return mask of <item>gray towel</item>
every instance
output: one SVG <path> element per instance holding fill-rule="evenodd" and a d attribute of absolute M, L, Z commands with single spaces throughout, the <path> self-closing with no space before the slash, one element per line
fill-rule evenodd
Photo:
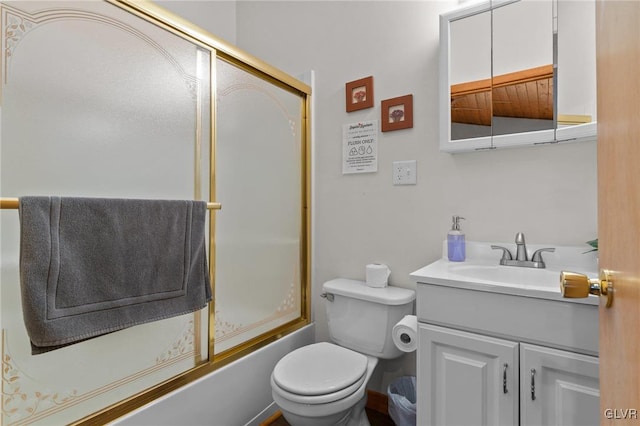
<path fill-rule="evenodd" d="M 205 244 L 206 203 L 199 201 L 161 200 L 139 200 L 57 197 L 21 197 L 19 210 L 21 226 L 20 271 L 24 321 L 32 344 L 32 353 L 37 354 L 135 325 L 189 313 L 203 308 L 211 299 Z"/>

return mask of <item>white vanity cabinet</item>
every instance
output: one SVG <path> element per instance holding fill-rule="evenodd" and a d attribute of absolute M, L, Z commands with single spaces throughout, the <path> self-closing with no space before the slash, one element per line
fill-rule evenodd
<path fill-rule="evenodd" d="M 456 267 L 473 268 L 472 262 L 457 266 L 445 261 L 439 261 L 411 274 L 417 284 L 418 349 L 417 358 L 417 413 L 419 426 L 504 425 L 570 425 L 583 426 L 599 424 L 598 331 L 598 298 L 564 300 L 555 293 L 535 288 L 532 281 L 527 285 L 510 285 L 487 281 L 463 281 L 453 272 Z M 523 279 L 528 274 L 547 276 L 544 272 L 521 268 L 502 271 L 522 274 Z"/>
<path fill-rule="evenodd" d="M 520 348 L 520 413 L 521 425 L 556 425 L 578 426 L 599 425 L 599 369 L 598 358 L 561 350 L 521 343 Z"/>
<path fill-rule="evenodd" d="M 418 373 L 418 424 L 443 426 L 476 425 L 567 425 L 584 426 L 599 423 L 598 361 L 596 357 L 474 333 L 443 327 L 419 323 Z"/>
<path fill-rule="evenodd" d="M 518 343 L 426 324 L 419 324 L 418 370 L 418 413 L 417 424 L 422 425 L 454 426 L 465 425 L 514 425 L 518 423 Z"/>
<path fill-rule="evenodd" d="M 538 426 L 586 426 L 599 424 L 599 316 L 597 295 L 582 299 L 564 299 L 560 293 L 559 278 L 561 270 L 581 271 L 592 277 L 597 275 L 597 260 L 594 253 L 585 253 L 585 246 L 554 246 L 555 251 L 545 253 L 545 268 L 516 267 L 499 265 L 499 255 L 491 247 L 495 245 L 507 247 L 508 243 L 467 242 L 467 257 L 465 262 L 448 262 L 446 242 L 443 242 L 442 258 L 410 274 L 417 287 L 416 312 L 418 323 L 417 374 L 417 424 L 421 426 L 503 425 Z M 530 245 L 529 250 L 536 251 L 553 245 Z"/>

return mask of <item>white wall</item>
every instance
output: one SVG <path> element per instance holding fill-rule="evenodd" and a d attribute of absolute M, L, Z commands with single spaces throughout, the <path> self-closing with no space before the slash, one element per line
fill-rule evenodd
<path fill-rule="evenodd" d="M 224 40 L 229 43 L 236 44 L 236 2 L 231 0 L 221 1 L 183 0 L 156 0 L 155 3 L 164 8 L 198 26 L 219 38 Z"/>
<path fill-rule="evenodd" d="M 241 1 L 237 3 L 237 46 L 292 75 L 298 75 L 309 69 L 315 70 L 315 172 L 316 202 L 314 209 L 316 229 L 313 299 L 318 340 L 328 340 L 320 283 L 338 276 L 364 280 L 364 265 L 373 261 L 387 263 L 392 269 L 391 284 L 413 288 L 408 273 L 437 259 L 453 213 L 467 217 L 462 226 L 470 240 L 512 242 L 517 232 L 524 232 L 529 243 L 578 244 L 596 237 L 596 143 L 571 144 L 452 155 L 438 152 L 438 15 L 456 6 L 457 0 L 444 1 L 301 1 L 297 2 Z M 341 175 L 342 126 L 347 123 L 380 118 L 380 100 L 408 94 L 414 94 L 414 128 L 380 134 L 378 173 L 357 175 Z M 369 75 L 374 75 L 375 108 L 345 113 L 344 83 Z M 418 184 L 414 186 L 391 186 L 391 161 L 411 159 L 418 161 Z M 381 391 L 396 373 L 415 373 L 415 358 L 410 356 L 402 361 L 382 363 L 371 385 Z"/>

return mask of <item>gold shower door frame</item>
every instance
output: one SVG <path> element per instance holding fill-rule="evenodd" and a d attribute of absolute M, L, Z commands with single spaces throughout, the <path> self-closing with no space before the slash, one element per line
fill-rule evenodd
<path fill-rule="evenodd" d="M 288 92 L 300 97 L 300 185 L 300 243 L 299 274 L 300 316 L 296 319 L 271 330 L 218 354 L 215 351 L 215 305 L 213 301 L 209 304 L 208 319 L 208 360 L 196 360 L 197 366 L 166 381 L 158 383 L 142 392 L 103 409 L 77 421 L 72 424 L 105 424 L 201 377 L 310 323 L 310 197 L 310 103 L 311 87 L 252 56 L 230 45 L 177 16 L 146 0 L 103 0 L 174 34 L 209 52 L 210 56 L 210 103 L 211 107 L 209 161 L 209 188 L 208 201 L 213 202 L 220 201 L 224 210 L 224 200 L 216 200 L 216 113 L 217 109 L 216 84 L 216 60 L 222 60 L 254 76 Z M 215 211 L 211 211 L 209 223 L 209 268 L 213 292 L 215 296 L 216 224 Z M 201 147 L 196 147 L 196 164 L 195 177 L 201 176 Z M 196 177 L 196 195 L 201 193 L 201 185 Z M 194 318 L 195 322 L 202 321 L 199 311 Z M 199 141 L 202 135 L 196 135 Z"/>

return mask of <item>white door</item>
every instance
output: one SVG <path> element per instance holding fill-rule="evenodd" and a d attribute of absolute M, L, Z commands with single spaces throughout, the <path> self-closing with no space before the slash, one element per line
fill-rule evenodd
<path fill-rule="evenodd" d="M 443 426 L 484 426 L 513 425 L 518 423 L 518 343 L 424 324 L 419 324 L 418 378 L 418 394 L 420 398 L 417 423 L 422 426 L 432 425 Z"/>
<path fill-rule="evenodd" d="M 520 347 L 520 412 L 522 426 L 544 425 L 551 426 L 599 426 L 599 367 L 598 358 L 575 353 L 522 343 Z"/>

